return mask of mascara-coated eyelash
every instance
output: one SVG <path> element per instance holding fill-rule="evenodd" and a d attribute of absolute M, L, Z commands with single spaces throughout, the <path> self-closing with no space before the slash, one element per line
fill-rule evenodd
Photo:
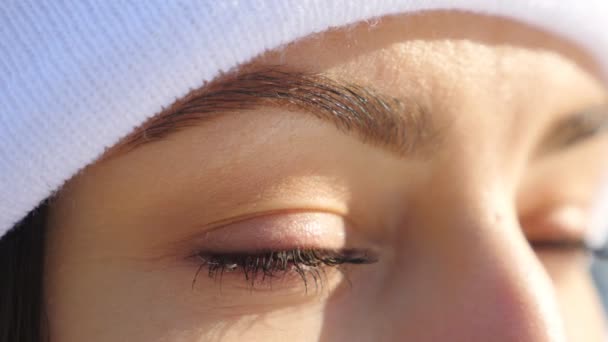
<path fill-rule="evenodd" d="M 367 250 L 347 249 L 340 250 L 322 249 L 304 249 L 296 248 L 287 250 L 271 250 L 254 252 L 220 253 L 209 253 L 201 252 L 196 255 L 200 263 L 192 283 L 193 287 L 197 277 L 202 269 L 207 267 L 209 277 L 213 279 L 221 279 L 224 273 L 242 272 L 246 281 L 253 287 L 256 281 L 265 281 L 294 272 L 301 278 L 307 291 L 309 275 L 313 278 L 316 287 L 323 279 L 324 272 L 326 267 L 335 267 L 345 264 L 367 264 L 376 262 L 377 258 Z"/>

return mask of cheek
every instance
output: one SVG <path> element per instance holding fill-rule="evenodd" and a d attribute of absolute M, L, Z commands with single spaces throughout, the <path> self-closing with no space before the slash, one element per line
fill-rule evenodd
<path fill-rule="evenodd" d="M 205 286 L 202 278 L 194 289 L 191 282 L 196 270 L 187 265 L 178 266 L 125 257 L 97 257 L 95 247 L 90 248 L 88 255 L 75 258 L 67 245 L 60 254 L 56 253 L 47 256 L 47 273 L 45 283 L 45 294 L 51 340 L 67 342 L 88 341 L 94 342 L 109 341 L 153 342 L 158 341 L 184 342 L 221 340 L 226 341 L 308 341 L 317 339 L 322 326 L 324 301 L 320 298 L 305 305 L 273 305 L 268 299 L 276 301 L 276 297 L 247 291 L 236 292 L 228 288 L 222 291 L 220 286 Z"/>
<path fill-rule="evenodd" d="M 45 295 L 49 320 L 50 337 L 52 341 L 109 341 L 118 340 L 141 341 L 159 341 L 163 339 L 167 328 L 183 320 L 183 314 L 170 298 L 173 292 L 170 285 L 147 272 L 135 272 L 130 265 L 120 260 L 98 259 L 85 257 L 76 259 L 70 257 L 69 252 L 61 255 L 52 255 L 47 258 L 47 265 L 45 287 Z"/>
<path fill-rule="evenodd" d="M 589 270 L 589 261 L 587 257 L 576 252 L 555 252 L 547 251 L 538 253 L 540 259 L 552 280 L 555 288 L 559 306 L 568 334 L 568 341 L 601 341 L 605 335 L 604 331 L 603 310 L 600 305 L 600 300 L 592 282 Z"/>

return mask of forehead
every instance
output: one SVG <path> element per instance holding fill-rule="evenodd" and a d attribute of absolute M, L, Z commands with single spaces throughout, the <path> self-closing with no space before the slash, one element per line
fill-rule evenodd
<path fill-rule="evenodd" d="M 289 64 L 300 69 L 324 73 L 361 84 L 372 86 L 382 92 L 396 97 L 413 96 L 437 105 L 440 101 L 470 101 L 476 104 L 482 100 L 494 104 L 498 102 L 517 105 L 523 101 L 530 109 L 537 103 L 546 104 L 548 100 L 542 97 L 568 90 L 571 97 L 581 97 L 582 104 L 573 103 L 569 105 L 587 105 L 605 94 L 597 77 L 599 68 L 583 51 L 570 42 L 520 23 L 500 18 L 457 12 L 439 12 L 385 17 L 380 20 L 334 30 L 298 41 L 282 49 L 268 53 L 254 61 L 253 66 Z"/>

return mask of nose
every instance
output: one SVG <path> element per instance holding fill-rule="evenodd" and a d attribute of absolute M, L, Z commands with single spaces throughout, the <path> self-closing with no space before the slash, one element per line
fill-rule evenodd
<path fill-rule="evenodd" d="M 396 247 L 395 268 L 400 270 L 399 275 L 392 278 L 388 290 L 381 295 L 383 304 L 390 308 L 396 320 L 385 340 L 406 341 L 564 341 L 564 334 L 552 285 L 548 276 L 520 229 L 516 214 L 501 191 L 464 191 L 449 193 L 438 191 L 442 194 L 425 196 L 428 202 L 418 204 L 407 224 Z"/>

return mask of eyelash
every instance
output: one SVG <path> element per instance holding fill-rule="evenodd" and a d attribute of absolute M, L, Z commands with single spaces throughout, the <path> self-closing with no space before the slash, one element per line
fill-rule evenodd
<path fill-rule="evenodd" d="M 546 250 L 567 251 L 569 250 L 574 251 L 578 250 L 588 254 L 589 255 L 598 260 L 604 261 L 608 261 L 608 246 L 600 247 L 592 247 L 587 244 L 583 242 L 577 241 L 534 241 L 530 243 L 532 247 L 537 250 Z"/>
<path fill-rule="evenodd" d="M 368 264 L 377 262 L 377 258 L 367 250 L 347 249 L 338 250 L 328 249 L 306 249 L 296 248 L 285 250 L 268 250 L 256 252 L 236 253 L 209 253 L 201 252 L 195 255 L 200 263 L 192 282 L 193 288 L 200 272 L 206 267 L 210 278 L 215 280 L 222 279 L 224 273 L 242 272 L 246 280 L 252 288 L 261 275 L 262 282 L 286 275 L 291 272 L 295 272 L 301 278 L 307 292 L 309 283 L 308 274 L 313 278 L 316 289 L 323 282 L 326 268 L 331 267 L 338 267 L 345 264 Z"/>

